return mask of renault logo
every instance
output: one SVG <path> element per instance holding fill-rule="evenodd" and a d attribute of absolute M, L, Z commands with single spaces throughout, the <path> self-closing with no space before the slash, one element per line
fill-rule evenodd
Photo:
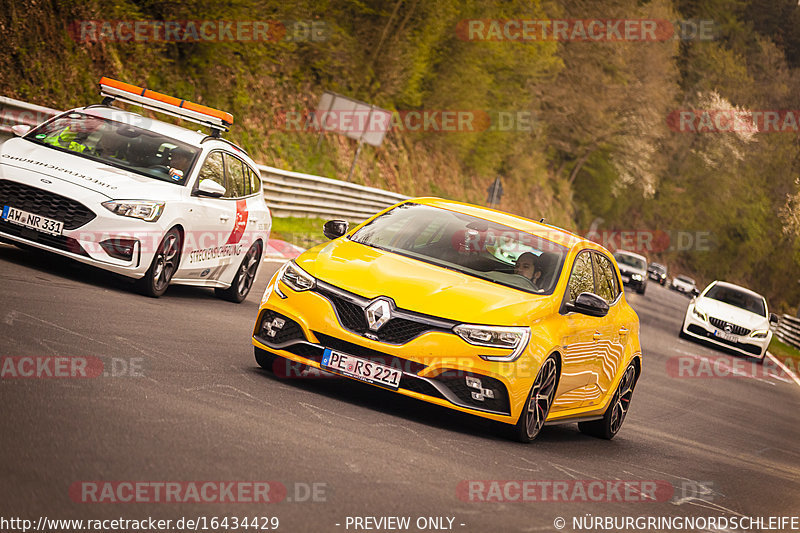
<path fill-rule="evenodd" d="M 391 307 L 388 301 L 383 299 L 378 299 L 369 304 L 366 308 L 365 312 L 369 328 L 374 331 L 379 330 L 384 324 L 390 320 L 391 316 Z"/>

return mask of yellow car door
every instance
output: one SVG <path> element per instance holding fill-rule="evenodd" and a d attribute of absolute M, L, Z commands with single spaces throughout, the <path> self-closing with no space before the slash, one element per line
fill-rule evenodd
<path fill-rule="evenodd" d="M 597 362 L 600 357 L 599 351 L 601 347 L 600 338 L 604 319 L 571 311 L 564 314 L 563 321 L 561 344 L 563 348 L 563 357 L 560 381 L 555 400 L 551 409 L 552 412 L 580 407 L 599 396 L 597 369 Z M 574 302 L 578 295 L 584 292 L 594 293 L 594 275 L 590 250 L 584 250 L 577 254 L 572 264 L 565 302 Z"/>

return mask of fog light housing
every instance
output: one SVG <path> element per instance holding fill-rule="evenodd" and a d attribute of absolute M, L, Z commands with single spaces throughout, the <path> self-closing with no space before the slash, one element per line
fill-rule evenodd
<path fill-rule="evenodd" d="M 483 388 L 481 380 L 473 376 L 466 376 L 465 379 L 466 386 L 471 389 L 471 398 L 477 401 L 482 401 L 486 398 L 494 399 L 495 395 L 493 390 L 488 388 Z"/>
<path fill-rule="evenodd" d="M 270 338 L 274 338 L 277 334 L 285 325 L 285 320 L 278 317 L 276 317 L 271 320 L 265 319 L 262 323 L 261 329 L 261 333 L 265 336 Z"/>
<path fill-rule="evenodd" d="M 130 239 L 116 238 L 114 239 L 108 239 L 100 242 L 100 245 L 108 255 L 114 258 L 126 261 L 131 261 L 135 250 L 135 247 L 139 240 L 134 239 Z"/>

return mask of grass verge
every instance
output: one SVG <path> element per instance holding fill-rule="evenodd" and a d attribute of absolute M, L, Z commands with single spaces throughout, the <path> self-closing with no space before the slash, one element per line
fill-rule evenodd
<path fill-rule="evenodd" d="M 785 343 L 778 339 L 777 336 L 773 336 L 768 349 L 770 353 L 793 369 L 796 369 L 800 368 L 800 350 Z"/>
<path fill-rule="evenodd" d="M 327 239 L 322 232 L 322 228 L 326 220 L 317 218 L 289 217 L 275 217 L 272 221 L 272 227 L 270 238 L 282 240 L 307 249 L 315 245 L 326 241 Z"/>

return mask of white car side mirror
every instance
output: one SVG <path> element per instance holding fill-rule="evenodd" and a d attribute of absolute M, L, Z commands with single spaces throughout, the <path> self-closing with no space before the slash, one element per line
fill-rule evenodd
<path fill-rule="evenodd" d="M 13 133 L 17 136 L 22 137 L 24 136 L 32 130 L 31 126 L 18 124 L 11 127 Z"/>
<path fill-rule="evenodd" d="M 214 197 L 222 197 L 226 192 L 226 188 L 218 183 L 210 179 L 202 179 L 199 184 L 196 193 L 198 195 Z"/>

